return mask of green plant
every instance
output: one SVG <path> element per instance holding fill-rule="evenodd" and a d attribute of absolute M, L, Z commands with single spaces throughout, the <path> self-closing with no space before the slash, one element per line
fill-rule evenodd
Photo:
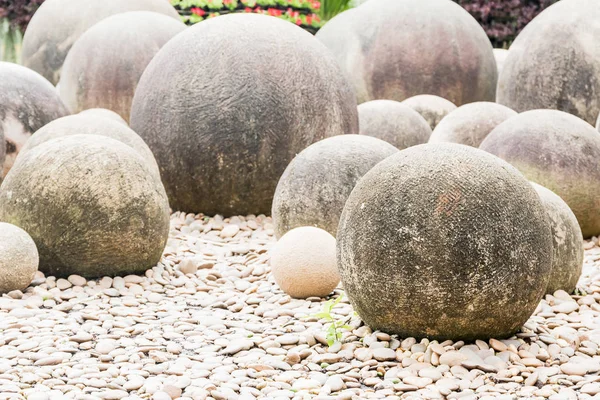
<path fill-rule="evenodd" d="M 16 63 L 20 63 L 21 59 L 21 48 L 23 37 L 21 31 L 10 23 L 7 18 L 5 18 L 0 20 L 0 61 L 6 61 Z"/>
<path fill-rule="evenodd" d="M 321 5 L 318 13 L 322 20 L 326 21 L 334 17 L 338 14 L 351 8 L 352 0 L 321 0 Z"/>
<path fill-rule="evenodd" d="M 352 326 L 346 325 L 352 316 L 347 317 L 342 319 L 338 319 L 331 313 L 334 307 L 339 304 L 343 297 L 343 294 L 334 299 L 330 299 L 325 303 L 322 311 L 313 315 L 309 316 L 309 318 L 325 319 L 329 324 L 327 330 L 326 339 L 329 346 L 333 345 L 337 342 L 341 341 L 343 330 L 351 330 Z"/>

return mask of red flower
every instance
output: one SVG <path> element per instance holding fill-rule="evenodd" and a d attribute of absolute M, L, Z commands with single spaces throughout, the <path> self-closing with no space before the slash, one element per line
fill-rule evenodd
<path fill-rule="evenodd" d="M 245 7 L 244 12 L 249 13 L 251 13 L 253 11 L 252 8 L 248 7 Z"/>
<path fill-rule="evenodd" d="M 263 10 L 259 7 L 257 6 L 254 10 L 255 13 L 262 13 Z"/>
<path fill-rule="evenodd" d="M 297 25 L 301 25 L 302 23 L 301 19 L 298 18 L 295 22 Z"/>
<path fill-rule="evenodd" d="M 313 24 L 312 23 L 312 18 L 309 14 L 306 18 L 306 23 L 309 25 Z"/>
<path fill-rule="evenodd" d="M 295 11 L 292 13 L 292 17 L 297 18 L 298 18 L 300 13 L 298 12 L 300 11 Z"/>
<path fill-rule="evenodd" d="M 192 13 L 201 17 L 205 15 L 206 13 L 203 9 L 196 7 L 190 9 Z"/>
<path fill-rule="evenodd" d="M 312 3 L 312 7 L 317 10 L 320 9 L 320 5 L 321 5 L 319 1 L 315 1 Z"/>
<path fill-rule="evenodd" d="M 226 5 L 231 4 L 233 0 L 223 0 L 223 4 Z"/>

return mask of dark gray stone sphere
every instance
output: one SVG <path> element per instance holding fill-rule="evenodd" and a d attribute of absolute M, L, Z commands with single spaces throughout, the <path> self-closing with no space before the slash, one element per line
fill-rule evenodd
<path fill-rule="evenodd" d="M 137 11 L 117 14 L 104 19 L 86 31 L 74 44 L 64 62 L 60 79 L 59 90 L 62 100 L 72 112 L 76 113 L 89 108 L 104 108 L 117 112 L 124 120 L 129 121 L 131 106 L 137 84 L 147 65 L 164 44 L 177 34 L 186 29 L 186 25 L 181 22 L 162 14 L 148 11 Z"/>
<path fill-rule="evenodd" d="M 4 136 L 5 145 L 3 144 L 5 156 L 1 175 L 6 175 L 12 166 L 21 148 L 33 133 L 46 124 L 69 113 L 55 89 L 48 81 L 34 71 L 19 65 L 0 61 L 0 122 L 0 136 Z"/>
<path fill-rule="evenodd" d="M 570 114 L 555 110 L 534 110 L 522 113 L 504 122 L 494 129 L 480 145 L 480 149 L 487 151 L 507 161 L 520 170 L 526 178 L 551 190 L 563 199 L 576 216 L 585 238 L 600 234 L 600 217 L 598 202 L 600 195 L 600 134 L 588 123 Z"/>
<path fill-rule="evenodd" d="M 429 140 L 431 142 L 449 142 L 467 145 L 474 147 L 478 147 L 488 134 L 497 126 L 509 118 L 517 115 L 517 113 L 509 108 L 496 103 L 488 102 L 477 102 L 464 105 L 451 112 L 441 121 L 433 132 Z"/>
<path fill-rule="evenodd" d="M 0 220 L 19 226 L 29 233 L 37 245 L 40 256 L 40 270 L 47 274 L 63 277 L 76 274 L 86 277 L 93 277 L 141 273 L 157 264 L 165 247 L 169 230 L 169 204 L 164 189 L 149 169 L 145 160 L 132 148 L 114 139 L 93 135 L 74 135 L 54 139 L 40 145 L 23 155 L 5 178 L 0 191 Z"/>
<path fill-rule="evenodd" d="M 449 143 L 422 144 L 402 151 L 378 164 L 361 179 L 349 197 L 341 216 L 337 238 L 338 265 L 344 289 L 358 314 L 371 328 L 405 337 L 462 340 L 496 337 L 509 337 L 521 328 L 534 311 L 545 292 L 552 267 L 552 234 L 546 211 L 532 186 L 517 170 L 504 161 L 472 147 Z"/>
<path fill-rule="evenodd" d="M 358 105 L 359 123 L 359 134 L 375 137 L 385 141 L 393 145 L 400 150 L 416 145 L 426 143 L 431 135 L 432 131 L 427 121 L 417 112 L 411 108 L 396 101 L 388 100 L 374 100 Z"/>
<path fill-rule="evenodd" d="M 571 294 L 575 289 L 582 271 L 584 254 L 583 241 L 582 233 L 576 218 L 572 211 L 569 207 L 560 197 L 550 190 L 542 186 L 532 182 L 534 188 L 540 197 L 550 219 L 551 226 L 553 237 L 553 248 L 552 271 L 547 288 L 546 293 L 551 294 L 558 290 L 563 290 Z"/>
<path fill-rule="evenodd" d="M 417 95 L 400 102 L 418 112 L 429 124 L 432 130 L 434 130 L 441 120 L 448 114 L 457 108 L 453 103 L 441 97 L 433 95 Z"/>
<path fill-rule="evenodd" d="M 446 0 L 370 0 L 359 7 L 342 13 L 330 20 L 316 35 L 332 52 L 354 85 L 359 103 L 377 99 L 385 99 L 401 101 L 413 96 L 426 93 L 440 96 L 458 105 L 478 101 L 495 101 L 497 69 L 491 44 L 483 29 L 471 15 L 456 3 Z"/>
<path fill-rule="evenodd" d="M 273 196 L 279 178 L 295 155 L 314 142 L 334 135 L 358 133 L 358 120 L 354 93 L 335 61 L 325 47 L 309 33 L 294 25 L 276 18 L 254 14 L 233 14 L 204 21 L 179 34 L 163 47 L 148 66 L 139 83 L 133 102 L 130 126 L 146 141 L 156 157 L 171 205 L 176 210 L 228 215 L 270 213 Z"/>
<path fill-rule="evenodd" d="M 548 8 L 534 18 L 518 36 L 512 45 L 498 82 L 497 101 L 519 112 L 537 109 L 558 109 L 575 115 L 594 125 L 600 109 L 600 47 L 596 45 L 600 32 L 600 6 L 597 0 L 562 0 Z"/>
<path fill-rule="evenodd" d="M 278 183 L 273 200 L 272 214 L 276 237 L 279 238 L 289 231 L 297 227 L 312 226 L 325 230 L 335 237 L 341 213 L 345 203 L 352 190 L 361 177 L 379 162 L 398 151 L 393 145 L 376 138 L 359 135 L 341 135 L 322 140 L 310 146 L 297 155 L 287 167 Z"/>
<path fill-rule="evenodd" d="M 151 11 L 167 15 L 177 20 L 180 18 L 176 10 L 166 0 L 46 0 L 39 8 L 31 19 L 23 39 L 22 55 L 24 65 L 36 71 L 54 84 L 58 83 L 62 66 L 69 51 L 78 38 L 88 29 L 103 19 L 115 14 L 131 11 Z"/>

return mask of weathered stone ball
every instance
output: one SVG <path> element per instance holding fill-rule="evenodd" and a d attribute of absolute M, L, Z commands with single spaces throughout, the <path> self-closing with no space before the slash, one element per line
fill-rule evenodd
<path fill-rule="evenodd" d="M 45 0 L 33 16 L 23 37 L 22 56 L 24 65 L 38 72 L 52 83 L 57 84 L 60 77 L 60 72 L 64 61 L 72 46 L 82 34 L 95 24 L 112 15 L 130 11 L 152 11 L 169 16 L 177 20 L 181 20 L 177 12 L 166 0 L 84 0 Z"/>
<path fill-rule="evenodd" d="M 284 292 L 294 298 L 324 297 L 330 294 L 338 284 L 340 279 L 336 263 L 336 240 L 332 235 L 321 229 L 314 227 L 298 227 L 288 232 L 282 236 L 271 251 L 270 265 L 276 282 Z"/>
<path fill-rule="evenodd" d="M 287 232 L 294 228 L 304 226 L 314 226 L 322 229 L 334 236 L 337 234 L 339 219 L 345 203 L 352 190 L 361 177 L 379 162 L 398 151 L 393 145 L 376 138 L 359 135 L 341 135 L 322 140 L 313 144 L 298 154 L 287 167 L 280 179 L 274 195 L 272 213 L 276 237 L 280 238 Z"/>
<path fill-rule="evenodd" d="M 85 116 L 96 116 L 101 117 L 108 118 L 125 125 L 128 125 L 126 121 L 118 114 L 114 111 L 102 108 L 92 108 L 81 111 L 78 115 Z"/>
<path fill-rule="evenodd" d="M 505 62 L 509 52 L 507 49 L 495 48 L 493 50 L 496 63 L 498 71 L 498 75 L 499 77 L 501 73 Z"/>
<path fill-rule="evenodd" d="M 441 97 L 433 95 L 416 95 L 401 102 L 403 104 L 418 112 L 429 124 L 432 130 L 434 130 L 441 120 L 448 114 L 457 108 L 453 103 Z"/>
<path fill-rule="evenodd" d="M 532 182 L 534 188 L 540 197 L 550 219 L 551 228 L 553 236 L 553 248 L 552 271 L 547 288 L 546 293 L 551 294 L 558 290 L 563 290 L 569 293 L 574 291 L 582 271 L 584 253 L 582 233 L 576 218 L 569 206 L 557 195 L 548 189 L 542 186 Z"/>
<path fill-rule="evenodd" d="M 331 136 L 358 132 L 357 106 L 352 88 L 326 47 L 303 29 L 280 19 L 254 14 L 235 14 L 207 20 L 184 31 L 166 44 L 150 63 L 139 82 L 132 106 L 131 127 L 146 141 L 156 157 L 172 209 L 209 214 L 239 215 L 269 213 L 278 179 L 294 156 L 312 143 Z"/>
<path fill-rule="evenodd" d="M 416 145 L 426 143 L 430 138 L 432 131 L 427 121 L 417 112 L 411 108 L 396 101 L 390 100 L 374 100 L 358 105 L 359 123 L 359 134 L 375 137 L 385 141 L 393 145 L 400 150 Z"/>
<path fill-rule="evenodd" d="M 12 166 L 21 148 L 33 133 L 46 124 L 55 119 L 69 114 L 54 87 L 45 79 L 34 71 L 19 65 L 5 62 L 0 62 L 0 117 L 0 134 L 4 136 L 5 146 L 5 159 L 3 165 L 2 175 L 6 175 Z"/>
<path fill-rule="evenodd" d="M 497 126 L 506 120 L 518 114 L 509 108 L 496 103 L 488 102 L 477 102 L 464 105 L 451 112 L 441 121 L 433 132 L 430 138 L 429 142 L 449 142 L 467 145 L 474 147 L 478 147 L 488 134 Z"/>
<path fill-rule="evenodd" d="M 111 138 L 119 141 L 129 146 L 138 152 L 144 159 L 147 165 L 159 180 L 160 174 L 156 161 L 152 152 L 145 142 L 131 129 L 127 126 L 114 120 L 100 116 L 77 114 L 57 119 L 44 126 L 40 129 L 26 142 L 21 151 L 19 157 L 43 143 L 56 138 L 60 137 L 83 134 L 88 135 L 97 135 Z"/>
<path fill-rule="evenodd" d="M 330 20 L 316 35 L 332 52 L 354 85 L 359 103 L 377 99 L 385 99 L 401 101 L 413 96 L 426 93 L 443 97 L 458 105 L 478 101 L 495 101 L 497 69 L 491 44 L 483 29 L 472 16 L 459 5 L 449 0 L 370 0 L 359 7 L 342 13 Z"/>
<path fill-rule="evenodd" d="M 591 125 L 572 115 L 556 110 L 534 110 L 522 113 L 505 121 L 493 130 L 480 145 L 480 149 L 487 151 L 507 161 L 517 168 L 530 180 L 550 189 L 564 200 L 576 216 L 585 238 L 600 234 L 600 216 L 598 199 L 600 198 L 600 135 Z"/>
<path fill-rule="evenodd" d="M 498 83 L 497 101 L 519 112 L 538 109 L 558 109 L 575 115 L 594 125 L 600 109 L 600 47 L 596 45 L 600 32 L 600 9 L 596 0 L 562 0 L 543 11 L 527 25 L 512 44 Z"/>
<path fill-rule="evenodd" d="M 552 236 L 547 214 L 535 190 L 517 170 L 502 160 L 472 147 L 450 143 L 437 143 L 415 146 L 397 153 L 377 165 L 361 179 L 351 194 L 342 213 L 337 238 L 337 257 L 342 283 L 351 303 L 363 321 L 372 328 L 404 337 L 463 340 L 496 337 L 509 337 L 521 328 L 534 311 L 545 292 L 551 271 L 552 253 Z"/>
<path fill-rule="evenodd" d="M 164 189 L 148 167 L 146 161 L 132 148 L 114 139 L 95 135 L 72 135 L 51 140 L 36 147 L 22 156 L 4 180 L 0 192 L 0 220 L 14 224 L 26 230 L 34 240 L 40 253 L 40 270 L 47 274 L 62 277 L 76 274 L 86 277 L 108 276 L 141 273 L 157 264 L 166 245 L 169 229 L 169 205 Z"/>
<path fill-rule="evenodd" d="M 3 129 L 0 129 L 0 166 L 3 166 L 4 164 L 5 159 L 6 155 L 6 144 L 4 136 Z M 1 184 L 3 177 L 3 173 L 1 169 L 0 171 L 0 182 Z"/>
<path fill-rule="evenodd" d="M 10 292 L 16 290 L 23 290 L 27 288 L 33 280 L 38 269 L 39 261 L 39 255 L 35 244 L 33 240 L 25 231 L 18 227 L 7 223 L 0 222 L 0 294 Z"/>
<path fill-rule="evenodd" d="M 186 25 L 181 22 L 162 14 L 148 11 L 137 11 L 117 14 L 104 19 L 86 31 L 74 44 L 64 62 L 60 79 L 59 90 L 62 100 L 72 112 L 76 113 L 89 108 L 104 108 L 117 112 L 124 120 L 129 121 L 131 105 L 137 84 L 147 65 L 164 44 L 177 34 L 186 29 Z"/>

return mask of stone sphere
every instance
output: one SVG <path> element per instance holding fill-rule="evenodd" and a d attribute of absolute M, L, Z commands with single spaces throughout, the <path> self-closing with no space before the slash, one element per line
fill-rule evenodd
<path fill-rule="evenodd" d="M 104 108 L 117 112 L 124 120 L 129 121 L 131 106 L 137 84 L 147 65 L 164 44 L 186 28 L 185 24 L 165 15 L 148 11 L 138 11 L 117 14 L 103 20 L 89 29 L 75 42 L 65 60 L 60 77 L 59 91 L 63 101 L 72 112 L 76 113 L 89 108 Z"/>
<path fill-rule="evenodd" d="M 361 177 L 379 162 L 398 151 L 393 145 L 376 138 L 359 135 L 341 135 L 322 140 L 310 146 L 297 155 L 288 166 L 279 180 L 273 200 L 272 214 L 276 237 L 280 238 L 287 232 L 294 228 L 304 226 L 314 226 L 325 230 L 334 236 L 337 234 L 339 219 L 345 203 L 352 190 Z"/>
<path fill-rule="evenodd" d="M 40 129 L 26 142 L 21 151 L 19 157 L 43 143 L 56 138 L 60 137 L 83 134 L 88 135 L 97 135 L 111 138 L 119 141 L 129 146 L 138 152 L 144 159 L 147 165 L 159 180 L 160 178 L 160 173 L 155 159 L 152 152 L 140 136 L 127 126 L 123 124 L 107 118 L 100 116 L 76 114 L 57 119 L 44 126 Z"/>
<path fill-rule="evenodd" d="M 457 108 L 453 103 L 441 97 L 432 95 L 416 95 L 401 102 L 403 104 L 418 112 L 429 124 L 432 130 L 434 130 L 441 120 L 448 114 Z"/>
<path fill-rule="evenodd" d="M 509 52 L 507 49 L 494 48 L 493 50 L 496 63 L 498 71 L 498 75 L 499 77 L 501 73 L 505 62 Z"/>
<path fill-rule="evenodd" d="M 151 62 L 140 80 L 133 102 L 130 125 L 149 145 L 157 159 L 172 209 L 209 214 L 239 215 L 269 213 L 278 179 L 294 156 L 312 143 L 333 135 L 359 133 L 356 101 L 351 87 L 327 49 L 309 33 L 289 22 L 268 16 L 253 14 L 232 14 L 204 21 L 179 34 L 163 47 Z"/>
<path fill-rule="evenodd" d="M 486 102 L 477 102 L 464 105 L 451 112 L 441 121 L 433 132 L 430 138 L 429 142 L 449 142 L 467 145 L 474 147 L 478 147 L 488 134 L 497 126 L 506 120 L 518 114 L 509 108 L 496 103 Z"/>
<path fill-rule="evenodd" d="M 18 227 L 7 223 L 0 222 L 0 294 L 7 293 L 16 290 L 23 290 L 27 288 L 33 280 L 38 269 L 39 261 L 39 255 L 35 244 L 33 240 L 25 231 Z"/>
<path fill-rule="evenodd" d="M 336 240 L 332 235 L 321 229 L 314 227 L 298 227 L 284 234 L 271 251 L 270 265 L 276 282 L 285 293 L 294 298 L 324 297 L 330 294 L 338 284 L 340 280 L 336 263 Z"/>
<path fill-rule="evenodd" d="M 176 11 L 166 0 L 45 0 L 33 16 L 23 37 L 22 56 L 24 65 L 36 71 L 54 84 L 58 83 L 63 63 L 72 46 L 82 34 L 95 24 L 112 15 L 130 11 L 151 11 L 167 15 L 177 20 L 181 19 Z"/>
<path fill-rule="evenodd" d="M 370 0 L 361 6 L 342 13 L 331 19 L 315 36 L 330 49 L 354 85 L 359 103 L 377 99 L 385 99 L 401 101 L 413 96 L 426 93 L 443 97 L 458 105 L 478 101 L 495 101 L 497 69 L 491 44 L 483 29 L 473 17 L 459 5 L 449 0 Z"/>
<path fill-rule="evenodd" d="M 552 271 L 547 288 L 546 293 L 551 294 L 558 290 L 563 290 L 571 294 L 575 289 L 582 271 L 584 255 L 583 240 L 582 233 L 576 218 L 569 206 L 557 195 L 548 189 L 532 182 L 534 188 L 540 197 L 550 219 L 551 228 L 553 236 L 553 248 Z"/>
<path fill-rule="evenodd" d="M 146 161 L 132 148 L 114 139 L 93 135 L 73 135 L 50 140 L 29 151 L 21 157 L 4 180 L 0 193 L 0 220 L 15 224 L 26 230 L 34 240 L 40 253 L 40 270 L 49 275 L 64 277 L 75 274 L 87 277 L 109 276 L 143 272 L 157 264 L 165 247 L 169 231 L 169 204 L 164 189 L 148 167 Z"/>
<path fill-rule="evenodd" d="M 552 267 L 552 234 L 546 211 L 532 186 L 517 170 L 502 160 L 472 147 L 449 143 L 436 143 L 415 146 L 397 153 L 377 165 L 361 179 L 351 194 L 342 213 L 337 238 L 337 257 L 342 283 L 351 303 L 363 321 L 373 329 L 406 337 L 461 340 L 496 337 L 509 337 L 521 328 L 534 311 L 545 292 Z"/>
<path fill-rule="evenodd" d="M 108 118 L 125 125 L 128 125 L 126 121 L 118 114 L 114 111 L 102 108 L 91 108 L 80 112 L 78 115 L 85 116 L 96 116 L 101 117 Z"/>
<path fill-rule="evenodd" d="M 12 166 L 21 148 L 33 133 L 46 124 L 55 119 L 69 114 L 54 87 L 44 78 L 30 69 L 12 63 L 0 62 L 0 117 L 0 136 L 4 136 L 5 147 L 4 151 L 5 155 L 1 176 L 5 176 Z"/>
<path fill-rule="evenodd" d="M 427 121 L 417 112 L 411 108 L 396 101 L 388 100 L 374 100 L 358 105 L 359 125 L 359 134 L 375 137 L 385 141 L 393 145 L 400 150 L 416 145 L 426 143 L 430 138 L 432 131 Z"/>
<path fill-rule="evenodd" d="M 571 113 L 593 125 L 600 110 L 600 48 L 597 44 L 597 39 L 600 35 L 600 8 L 596 0 L 562 0 L 549 7 L 532 20 L 518 36 L 512 45 L 498 82 L 497 101 L 519 112 L 537 109 L 555 109 Z"/>
<path fill-rule="evenodd" d="M 564 200 L 576 216 L 585 238 L 600 234 L 600 217 L 598 201 L 600 197 L 600 134 L 589 124 L 572 115 L 557 110 L 534 110 L 522 113 L 504 122 L 494 129 L 480 145 L 480 149 L 487 151 L 507 161 L 520 170 L 526 178 L 551 190 Z"/>

